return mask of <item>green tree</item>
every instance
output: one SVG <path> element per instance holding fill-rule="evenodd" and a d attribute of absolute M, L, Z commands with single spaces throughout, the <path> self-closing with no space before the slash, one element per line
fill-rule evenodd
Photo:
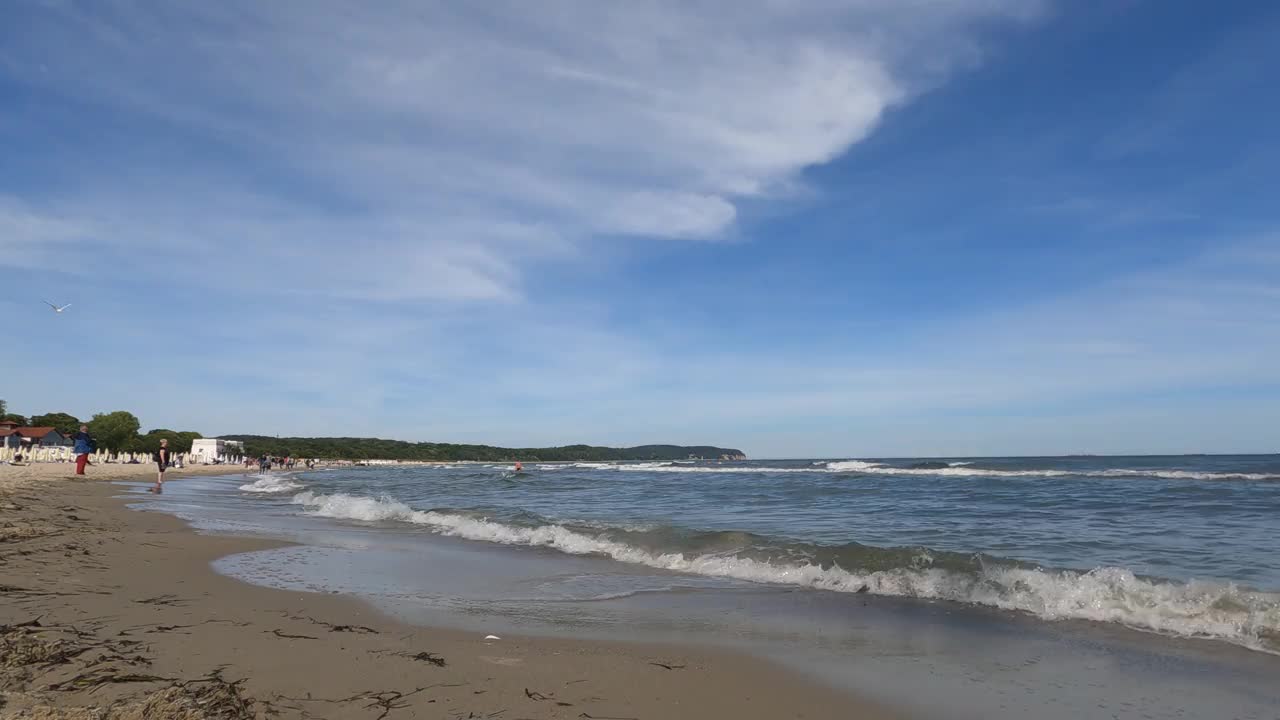
<path fill-rule="evenodd" d="M 125 411 L 114 411 L 116 412 L 95 414 L 89 423 L 90 433 L 95 437 L 99 446 L 117 452 L 131 449 L 136 445 L 140 423 L 134 414 Z"/>
<path fill-rule="evenodd" d="M 56 413 L 49 413 L 41 415 L 33 416 L 30 421 L 33 426 L 42 427 L 53 427 L 63 434 L 73 433 L 77 431 L 81 423 L 79 419 L 69 414 L 60 412 Z"/>
<path fill-rule="evenodd" d="M 27 424 L 26 418 L 20 415 L 8 413 L 6 401 L 0 399 L 0 420 L 12 420 L 21 423 L 23 426 Z"/>
<path fill-rule="evenodd" d="M 723 456 L 739 459 L 745 457 L 739 449 L 705 446 L 652 445 L 627 448 L 613 448 L 582 445 L 547 448 L 506 448 L 478 445 L 459 445 L 440 443 L 417 443 L 371 438 L 281 438 L 245 435 L 224 436 L 225 439 L 245 441 L 247 454 L 292 455 L 304 458 L 418 460 L 556 461 L 577 460 L 606 461 L 629 460 L 681 460 L 691 457 L 714 459 Z"/>
<path fill-rule="evenodd" d="M 178 452 L 187 453 L 191 451 L 192 446 L 194 439 L 200 439 L 203 437 L 199 432 L 191 431 L 181 431 L 177 433 L 178 439 L 176 447 Z"/>
<path fill-rule="evenodd" d="M 190 452 L 193 440 L 202 437 L 198 432 L 188 431 L 175 431 L 167 429 L 154 429 L 137 438 L 129 450 L 139 452 L 155 453 L 159 448 L 161 439 L 168 439 L 170 451 L 177 453 L 185 453 Z"/>

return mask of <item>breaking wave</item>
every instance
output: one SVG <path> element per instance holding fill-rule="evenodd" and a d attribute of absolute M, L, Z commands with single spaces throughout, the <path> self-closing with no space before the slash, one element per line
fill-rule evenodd
<path fill-rule="evenodd" d="M 538 465 L 538 470 L 548 470 L 573 468 L 627 472 L 712 474 L 793 474 L 818 472 L 899 476 L 1055 478 L 1151 478 L 1177 480 L 1248 480 L 1253 481 L 1280 480 L 1280 474 L 1230 472 L 1204 472 L 1177 470 L 1117 469 L 1076 470 L 1060 469 L 1042 469 L 1008 470 L 974 467 L 974 461 L 923 461 L 904 466 L 857 460 L 817 462 L 805 467 L 776 467 L 749 465 L 695 465 L 673 462 L 621 463 L 577 463 L 556 466 Z"/>
<path fill-rule="evenodd" d="M 1067 477 L 1155 478 L 1181 480 L 1280 480 L 1280 475 L 1257 473 L 1224 473 L 1172 470 L 1118 469 L 1082 470 L 1033 469 L 1023 470 L 1004 470 L 972 467 L 972 462 L 932 463 L 922 463 L 918 466 L 906 467 L 895 467 L 880 463 L 852 460 L 826 463 L 825 467 L 828 471 L 891 475 L 918 476 L 993 477 L 1042 477 L 1046 478 Z"/>
<path fill-rule="evenodd" d="M 1187 637 L 1213 638 L 1280 655 L 1280 594 L 1251 591 L 1235 585 L 1201 582 L 1177 583 L 1141 577 L 1122 567 L 1101 567 L 1090 571 L 1050 570 L 995 557 L 937 551 L 925 548 L 880 548 L 855 544 L 828 546 L 782 541 L 750 533 L 725 531 L 692 531 L 666 527 L 589 527 L 525 517 L 529 525 L 495 521 L 479 514 L 447 510 L 417 510 L 392 498 L 301 492 L 291 500 L 317 516 L 373 522 L 387 521 L 412 523 L 440 535 L 511 545 L 544 547 L 575 555 L 597 555 L 636 565 L 703 576 L 843 592 L 944 600 L 1028 613 L 1047 620 L 1078 619 L 1115 623 L 1137 629 Z"/>
<path fill-rule="evenodd" d="M 270 494 L 284 493 L 301 489 L 304 485 L 295 481 L 292 477 L 285 475 L 260 475 L 254 482 L 241 485 L 238 489 L 244 492 Z"/>

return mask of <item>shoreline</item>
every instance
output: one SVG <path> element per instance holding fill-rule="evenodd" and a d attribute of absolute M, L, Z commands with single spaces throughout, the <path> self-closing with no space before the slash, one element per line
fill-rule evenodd
<path fill-rule="evenodd" d="M 157 470 L 154 463 L 101 463 L 90 465 L 84 476 L 76 476 L 74 472 L 75 462 L 37 462 L 21 465 L 0 464 L 0 495 L 45 482 L 56 482 L 91 483 L 123 480 L 154 481 Z M 166 482 L 177 480 L 184 476 L 201 475 L 223 475 L 234 474 L 235 465 L 194 465 L 179 469 L 169 469 Z"/>
<path fill-rule="evenodd" d="M 61 718 L 202 718 L 213 706 L 233 713 L 216 717 L 381 717 L 608 718 L 861 718 L 883 720 L 901 715 L 763 660 L 726 650 L 694 646 L 515 636 L 489 641 L 470 631 L 412 625 L 390 618 L 358 598 L 265 588 L 218 574 L 209 563 L 228 555 L 285 546 L 281 541 L 198 533 L 174 516 L 130 510 L 109 480 L 149 481 L 155 473 L 148 465 L 98 465 L 83 479 L 74 479 L 70 464 L 0 467 L 0 591 L 5 599 L 0 616 L 0 717 Z M 195 466 L 172 475 L 234 475 L 234 466 Z"/>

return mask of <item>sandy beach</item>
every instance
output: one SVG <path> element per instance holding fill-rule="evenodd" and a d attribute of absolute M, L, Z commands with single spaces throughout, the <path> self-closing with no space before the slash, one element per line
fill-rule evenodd
<path fill-rule="evenodd" d="M 896 714 L 751 657 L 702 648 L 506 636 L 492 641 L 474 633 L 401 624 L 353 598 L 266 589 L 213 573 L 208 564 L 221 556 L 274 546 L 258 539 L 197 534 L 173 516 L 129 510 L 109 480 L 151 480 L 151 466 L 94 466 L 85 479 L 73 479 L 71 464 L 0 468 L 0 718 L 501 718 L 576 718 L 604 720 L 687 718 L 890 718 Z M 226 474 L 226 467 L 198 467 L 171 474 L 177 483 L 184 474 Z"/>

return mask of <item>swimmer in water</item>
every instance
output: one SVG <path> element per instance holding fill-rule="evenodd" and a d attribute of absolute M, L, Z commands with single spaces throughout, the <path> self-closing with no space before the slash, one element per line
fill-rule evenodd
<path fill-rule="evenodd" d="M 514 468 L 515 473 L 516 472 L 521 472 L 523 471 L 523 467 L 521 462 L 516 460 Z"/>

